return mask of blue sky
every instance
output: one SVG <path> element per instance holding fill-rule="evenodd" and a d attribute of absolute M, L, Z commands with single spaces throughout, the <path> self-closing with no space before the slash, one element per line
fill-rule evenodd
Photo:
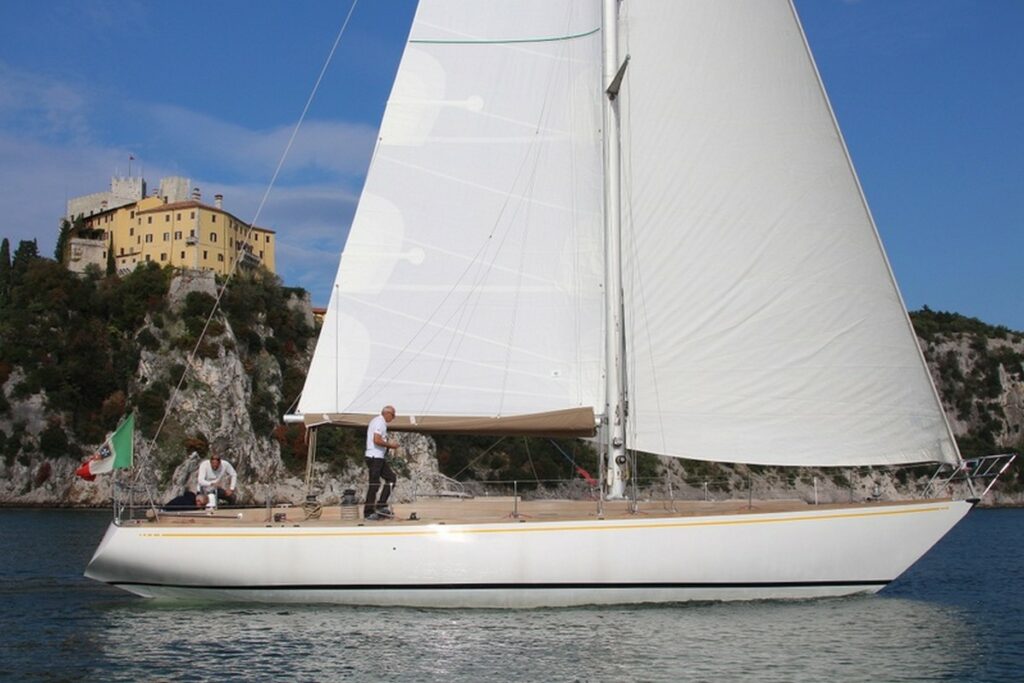
<path fill-rule="evenodd" d="M 218 192 L 225 195 L 225 208 L 244 220 L 251 220 L 350 4 L 345 0 L 233 0 L 158 2 L 130 0 L 4 0 L 0 5 L 0 235 L 13 240 L 38 238 L 42 253 L 52 254 L 57 224 L 68 197 L 107 189 L 111 174 L 126 174 L 129 153 L 152 185 L 165 175 L 189 176 L 209 201 Z M 1020 0 L 796 0 L 798 11 L 908 306 L 954 311 L 1024 331 L 1024 297 L 1021 293 L 1024 247 L 1024 46 L 1024 3 Z M 258 222 L 279 231 L 278 270 L 287 285 L 309 288 L 317 305 L 325 304 L 414 4 L 411 0 L 362 0 Z"/>

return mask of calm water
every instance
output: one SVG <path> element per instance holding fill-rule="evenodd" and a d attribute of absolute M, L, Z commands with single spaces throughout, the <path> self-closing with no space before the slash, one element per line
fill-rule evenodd
<path fill-rule="evenodd" d="M 500 611 L 238 606 L 209 609 L 200 604 L 176 605 L 146 601 L 82 578 L 82 571 L 110 518 L 107 512 L 0 510 L 0 680 L 156 680 L 290 680 L 477 681 L 481 680 L 818 681 L 1024 681 L 1024 510 L 975 511 L 906 576 L 878 596 L 797 603 L 680 605 L 667 607 Z"/>

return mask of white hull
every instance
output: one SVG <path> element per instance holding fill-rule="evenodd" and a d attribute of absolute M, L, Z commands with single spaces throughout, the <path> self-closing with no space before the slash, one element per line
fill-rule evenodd
<path fill-rule="evenodd" d="M 146 597 L 241 601 L 437 607 L 557 607 L 578 605 L 809 598 L 877 592 L 912 565 L 972 508 L 966 501 L 931 501 L 893 505 L 806 509 L 794 512 L 696 516 L 646 516 L 631 519 L 471 524 L 376 523 L 363 526 L 201 526 L 111 525 L 86 571 L 86 576 Z"/>

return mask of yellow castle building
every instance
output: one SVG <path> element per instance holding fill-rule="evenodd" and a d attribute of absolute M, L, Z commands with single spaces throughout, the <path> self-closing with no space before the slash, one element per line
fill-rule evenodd
<path fill-rule="evenodd" d="M 128 272 L 143 263 L 154 262 L 159 265 L 211 271 L 223 275 L 233 272 L 237 262 L 240 267 L 262 267 L 275 273 L 275 231 L 254 225 L 250 231 L 246 223 L 223 209 L 223 196 L 218 194 L 213 205 L 203 203 L 197 187 L 187 196 L 188 179 L 167 177 L 161 181 L 160 192 L 145 198 L 145 184 L 141 178 L 121 179 L 113 178 L 110 193 L 97 193 L 68 201 L 68 217 L 72 220 L 80 216 L 89 238 L 73 237 L 69 242 L 67 263 L 71 270 L 83 272 L 91 263 L 106 269 L 108 250 L 112 250 L 117 272 Z"/>

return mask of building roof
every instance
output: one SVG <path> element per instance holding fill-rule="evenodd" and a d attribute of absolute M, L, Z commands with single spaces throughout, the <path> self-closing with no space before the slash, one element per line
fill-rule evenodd
<path fill-rule="evenodd" d="M 227 211 L 222 208 L 215 207 L 195 200 L 188 200 L 186 201 L 164 204 L 154 207 L 137 211 L 137 215 L 184 209 L 198 208 L 223 214 L 229 216 L 241 224 L 248 226 L 248 223 Z M 252 225 L 252 229 L 260 231 L 265 233 L 276 234 L 276 231 L 268 228 Z"/>
<path fill-rule="evenodd" d="M 158 211 L 173 210 L 198 207 L 213 210 L 220 211 L 224 213 L 223 209 L 218 209 L 212 206 L 206 205 L 194 200 L 184 201 L 158 205 L 152 208 L 139 210 L 138 214 L 158 212 Z"/>

